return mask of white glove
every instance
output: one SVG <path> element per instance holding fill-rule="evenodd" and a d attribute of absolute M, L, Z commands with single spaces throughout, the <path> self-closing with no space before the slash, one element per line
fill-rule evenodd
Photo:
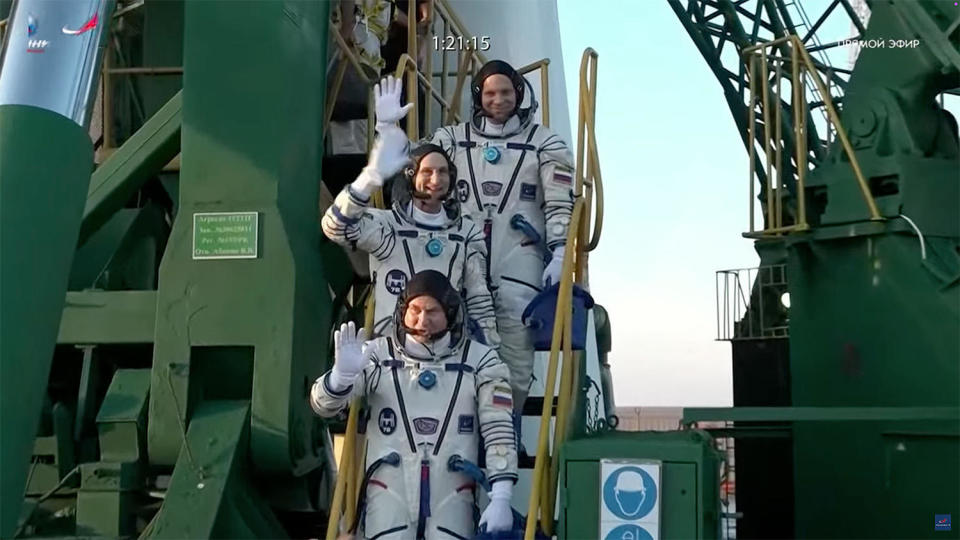
<path fill-rule="evenodd" d="M 563 264 L 565 252 L 565 246 L 561 245 L 554 249 L 552 258 L 544 270 L 542 278 L 545 287 L 549 287 L 552 283 L 558 283 L 560 276 Z"/>
<path fill-rule="evenodd" d="M 489 494 L 490 498 L 490 502 L 482 514 L 479 523 L 480 528 L 485 524 L 487 532 L 507 531 L 512 529 L 513 523 L 513 512 L 510 502 L 512 497 L 513 483 L 509 480 L 501 480 L 494 483 Z"/>
<path fill-rule="evenodd" d="M 342 391 L 351 385 L 367 363 L 364 353 L 366 338 L 366 331 L 362 328 L 356 332 L 354 322 L 349 322 L 341 325 L 340 329 L 334 333 L 335 363 L 331 371 L 328 382 L 334 391 Z"/>
<path fill-rule="evenodd" d="M 392 75 L 388 75 L 385 79 L 375 85 L 374 91 L 376 118 L 376 129 L 379 133 L 384 128 L 395 124 L 401 119 L 405 117 L 408 112 L 414 105 L 412 102 L 401 107 L 402 81 L 393 77 Z"/>
<path fill-rule="evenodd" d="M 368 164 L 351 186 L 355 192 L 364 197 L 369 197 L 376 189 L 381 187 L 386 179 L 391 177 L 401 170 L 409 162 L 408 147 L 408 140 L 405 133 L 398 126 L 386 126 L 377 139 L 369 156 Z"/>

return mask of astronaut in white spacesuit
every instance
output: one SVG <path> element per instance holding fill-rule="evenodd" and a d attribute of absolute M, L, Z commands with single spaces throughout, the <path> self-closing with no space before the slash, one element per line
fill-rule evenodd
<path fill-rule="evenodd" d="M 488 288 L 485 245 L 482 230 L 476 223 L 461 215 L 461 205 L 451 184 L 457 172 L 446 153 L 435 145 L 420 146 L 408 155 L 409 142 L 396 123 L 411 107 L 399 107 L 402 82 L 389 77 L 376 87 L 377 110 L 380 114 L 377 130 L 380 135 L 370 155 L 369 162 L 358 177 L 339 194 L 322 219 L 324 234 L 338 244 L 370 253 L 371 276 L 375 287 L 375 313 L 373 335 L 389 334 L 396 297 L 404 288 L 409 277 L 422 270 L 433 269 L 444 273 L 458 291 L 464 296 L 468 315 L 484 344 L 496 347 L 499 343 L 493 299 Z M 388 179 L 402 170 L 403 174 L 394 178 L 392 209 L 368 208 L 371 194 Z M 395 104 L 392 109 L 384 103 Z"/>
<path fill-rule="evenodd" d="M 486 453 L 486 482 L 492 485 L 489 504 L 481 516 L 479 524 L 489 532 L 510 530 L 514 522 L 510 501 L 517 476 L 517 456 L 511 417 L 512 403 L 508 368 L 500 362 L 495 350 L 467 338 L 464 331 L 462 300 L 442 273 L 430 269 L 414 275 L 396 303 L 393 333 L 365 343 L 365 330 L 355 332 L 353 323 L 344 324 L 335 335 L 335 365 L 314 383 L 310 397 L 311 406 L 322 417 L 336 416 L 355 397 L 366 397 L 367 461 L 355 529 L 359 529 L 360 513 L 364 513 L 362 530 L 351 530 L 365 538 L 406 539 L 474 538 L 474 487 L 484 476 L 466 474 L 467 469 L 478 471 L 476 465 L 481 435 Z"/>
<path fill-rule="evenodd" d="M 469 122 L 440 128 L 430 141 L 440 146 L 450 155 L 459 172 L 456 189 L 463 213 L 483 225 L 488 249 L 490 288 L 494 298 L 498 329 L 501 339 L 500 356 L 510 368 L 515 407 L 521 412 L 532 378 L 533 350 L 530 334 L 521 321 L 522 312 L 544 285 L 558 282 L 573 205 L 573 169 L 572 154 L 564 141 L 547 127 L 532 122 L 538 104 L 530 91 L 530 108 L 522 108 L 527 83 L 508 63 L 496 60 L 484 64 L 472 83 L 473 115 Z"/>

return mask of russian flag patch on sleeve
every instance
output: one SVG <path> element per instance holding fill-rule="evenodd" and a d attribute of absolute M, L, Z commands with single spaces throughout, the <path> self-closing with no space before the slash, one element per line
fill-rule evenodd
<path fill-rule="evenodd" d="M 572 185 L 572 177 L 569 173 L 561 172 L 555 172 L 553 176 L 553 182 L 568 185 Z"/>
<path fill-rule="evenodd" d="M 496 387 L 493 392 L 492 401 L 495 406 L 512 409 L 513 405 L 511 391 L 507 388 Z"/>

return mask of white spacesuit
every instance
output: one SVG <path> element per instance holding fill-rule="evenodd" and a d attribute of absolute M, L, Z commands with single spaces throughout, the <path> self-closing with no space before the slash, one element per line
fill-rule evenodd
<path fill-rule="evenodd" d="M 419 195 L 414 185 L 417 180 L 421 163 L 431 154 L 440 154 L 450 170 L 455 176 L 455 169 L 444 151 L 436 146 L 419 147 L 412 154 L 413 164 L 394 180 L 392 209 L 385 210 L 368 207 L 371 194 L 385 179 L 394 175 L 410 161 L 407 155 L 408 141 L 402 131 L 394 125 L 381 126 L 377 128 L 381 135 L 371 153 L 369 164 L 354 182 L 346 187 L 337 197 L 322 219 L 322 227 L 326 236 L 338 244 L 370 253 L 370 269 L 375 288 L 374 336 L 389 333 L 397 296 L 404 288 L 409 277 L 422 270 L 433 269 L 442 272 L 465 298 L 468 316 L 476 324 L 485 344 L 495 347 L 499 344 L 493 300 L 489 291 L 486 270 L 486 249 L 481 228 L 474 221 L 460 215 L 460 204 L 451 188 L 451 177 L 438 181 L 447 185 L 437 197 L 435 214 L 417 208 L 413 199 Z M 384 93 L 395 91 L 399 102 L 400 83 L 392 80 L 384 83 Z"/>
<path fill-rule="evenodd" d="M 351 322 L 335 334 L 336 360 L 334 368 L 315 381 L 310 398 L 313 409 L 324 418 L 336 415 L 355 397 L 366 397 L 365 429 L 368 443 L 364 482 L 358 512 L 364 512 L 362 531 L 355 531 L 364 538 L 401 539 L 471 538 L 475 535 L 474 504 L 475 478 L 451 466 L 456 462 L 476 464 L 481 435 L 486 449 L 486 480 L 493 484 L 490 502 L 479 521 L 490 531 L 510 530 L 513 518 L 510 499 L 517 476 L 517 458 L 511 416 L 512 406 L 508 367 L 501 363 L 495 350 L 465 337 L 460 299 L 441 273 L 426 270 L 415 275 L 397 302 L 393 334 L 364 343 L 364 330 L 354 333 Z M 444 314 L 441 321 L 432 327 L 416 317 L 420 300 L 432 300 Z"/>
<path fill-rule="evenodd" d="M 566 237 L 573 206 L 573 173 L 572 156 L 565 142 L 548 128 L 531 122 L 537 105 L 531 94 L 531 107 L 521 110 L 526 81 L 504 62 L 492 60 L 479 71 L 472 86 L 474 115 L 471 122 L 440 128 L 431 140 L 448 152 L 459 172 L 456 188 L 462 212 L 484 226 L 489 256 L 489 274 L 496 310 L 496 318 L 501 341 L 500 356 L 511 368 L 511 382 L 517 407 L 522 407 L 531 381 L 533 361 L 533 348 L 528 331 L 520 321 L 524 309 L 548 281 L 557 282 L 562 264 Z M 485 80 L 496 75 L 507 76 L 516 100 L 499 121 L 491 112 L 499 103 L 485 97 Z M 553 251 L 552 258 L 545 269 L 544 260 L 545 250 Z"/>

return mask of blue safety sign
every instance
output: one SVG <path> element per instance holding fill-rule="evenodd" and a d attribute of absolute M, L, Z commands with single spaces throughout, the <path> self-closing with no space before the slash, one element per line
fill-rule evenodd
<path fill-rule="evenodd" d="M 624 466 L 617 469 L 606 478 L 603 487 L 603 498 L 604 504 L 609 511 L 619 518 L 625 520 L 639 520 L 648 515 L 655 505 L 657 498 L 657 486 L 650 474 L 636 466 Z"/>
<path fill-rule="evenodd" d="M 600 525 L 599 538 L 606 540 L 660 540 L 659 520 L 660 516 L 661 470 L 661 463 L 647 460 L 601 460 L 600 475 Z"/>
<path fill-rule="evenodd" d="M 653 536 L 649 533 L 641 526 L 637 525 L 628 524 L 618 526 L 609 531 L 603 540 L 653 540 Z"/>

